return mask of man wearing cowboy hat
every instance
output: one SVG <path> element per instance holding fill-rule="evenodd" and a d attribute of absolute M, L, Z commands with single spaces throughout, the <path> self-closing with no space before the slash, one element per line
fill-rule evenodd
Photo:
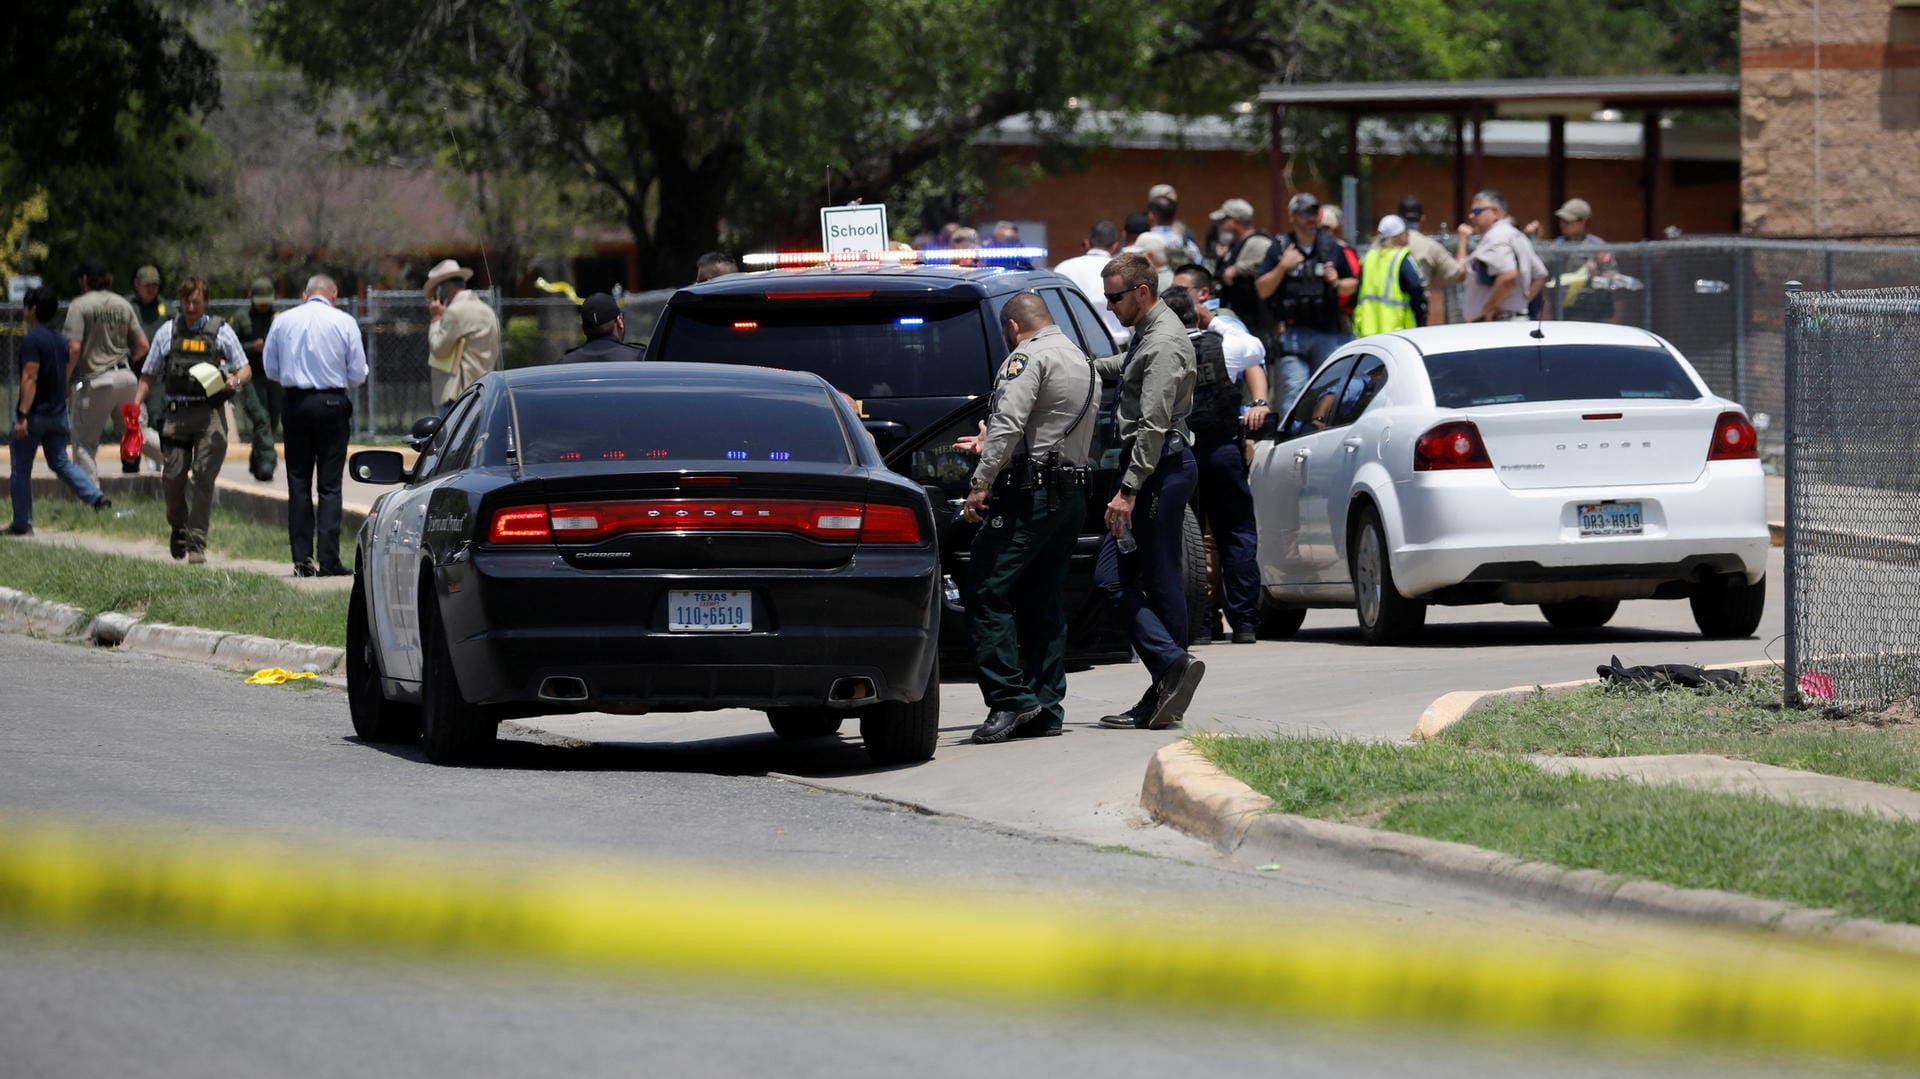
<path fill-rule="evenodd" d="M 501 348 L 501 325 L 493 308 L 465 286 L 474 271 L 446 258 L 430 269 L 425 286 L 431 321 L 428 335 L 433 403 L 443 414 L 468 386 L 498 366 Z"/>

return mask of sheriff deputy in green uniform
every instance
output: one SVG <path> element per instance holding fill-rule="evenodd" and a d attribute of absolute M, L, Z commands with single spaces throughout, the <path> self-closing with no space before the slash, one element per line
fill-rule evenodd
<path fill-rule="evenodd" d="M 262 365 L 264 342 L 274 317 L 275 290 L 272 280 L 262 275 L 251 283 L 251 305 L 232 322 L 252 372 L 250 379 L 238 393 L 241 406 L 248 420 L 252 447 L 249 463 L 250 472 L 257 480 L 269 481 L 273 479 L 276 467 L 275 430 L 278 426 L 282 401 L 282 387 L 265 377 Z"/>
<path fill-rule="evenodd" d="M 141 371 L 136 401 L 144 402 L 163 377 L 168 400 L 160 431 L 164 457 L 163 480 L 172 556 L 198 565 L 205 562 L 206 537 L 215 482 L 226 457 L 227 435 L 224 402 L 251 379 L 251 370 L 233 328 L 206 313 L 208 293 L 205 279 L 189 276 L 180 284 L 178 315 L 158 328 Z"/>
<path fill-rule="evenodd" d="M 1054 322 L 1039 295 L 1027 291 L 1010 298 L 1002 312 L 1002 330 L 1011 351 L 997 376 L 990 414 L 978 437 L 957 439 L 958 448 L 981 454 L 963 512 L 968 522 L 986 521 L 971 544 L 970 626 L 978 680 L 990 714 L 971 737 L 976 744 L 1061 733 L 1064 718 L 1066 621 L 1061 596 L 1070 558 L 1084 518 L 1087 465 L 1094 427 L 1093 409 L 1096 384 L 1090 359 Z"/>

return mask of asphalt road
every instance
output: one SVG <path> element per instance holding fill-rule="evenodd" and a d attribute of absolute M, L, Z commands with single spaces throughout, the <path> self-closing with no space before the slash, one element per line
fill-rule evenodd
<path fill-rule="evenodd" d="M 338 845 L 420 841 L 526 872 L 557 856 L 672 866 L 687 861 L 757 874 L 803 873 L 870 882 L 876 889 L 965 888 L 993 901 L 1041 901 L 1091 917 L 1197 918 L 1219 909 L 1254 923 L 1295 924 L 1333 911 L 1364 924 L 1448 934 L 1464 926 L 1595 950 L 1660 955 L 1697 944 L 1700 932 L 1538 911 L 1504 897 L 1340 865 L 1285 865 L 1266 873 L 1218 864 L 1192 843 L 1185 859 L 1148 857 L 816 788 L 770 774 L 791 749 L 764 732 L 666 746 L 563 745 L 537 738 L 512 738 L 489 767 L 447 770 L 352 739 L 342 696 L 334 690 L 246 686 L 231 672 L 0 635 L 0 681 L 10 688 L 0 738 L 0 811 L 138 824 L 195 836 L 259 834 Z M 346 955 L 231 953 L 215 947 L 12 932 L 0 938 L 0 1076 L 124 1076 L 657 1074 L 976 1075 L 989 1070 L 1085 1074 L 1493 1075 L 1840 1074 L 1815 1062 L 1470 1038 L 1396 1029 L 1229 1023 L 1152 1010 L 1055 1012 L 946 1001 L 844 997 L 721 984 L 695 986 L 446 961 L 406 963 Z M 1753 950 L 1775 946 L 1766 937 L 1741 940 Z M 1053 746 L 1093 741 L 1082 732 Z"/>

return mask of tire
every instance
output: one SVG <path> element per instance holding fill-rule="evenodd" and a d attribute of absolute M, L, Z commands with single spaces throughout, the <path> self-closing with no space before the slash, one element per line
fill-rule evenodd
<path fill-rule="evenodd" d="M 795 707 L 768 710 L 767 714 L 772 730 L 783 739 L 810 739 L 827 737 L 837 734 L 842 725 L 845 713 L 819 708 Z"/>
<path fill-rule="evenodd" d="M 1568 601 L 1540 604 L 1540 610 L 1547 621 L 1558 630 L 1589 630 L 1605 626 L 1616 613 L 1619 605 L 1619 600 L 1577 599 Z"/>
<path fill-rule="evenodd" d="M 1362 636 L 1370 644 L 1398 644 L 1411 640 L 1423 628 L 1427 604 L 1403 597 L 1394 584 L 1386 540 L 1377 510 L 1367 505 L 1360 510 L 1349 551 L 1349 562 L 1355 593 L 1357 616 Z"/>
<path fill-rule="evenodd" d="M 1703 635 L 1710 638 L 1744 638 L 1752 636 L 1760 624 L 1765 608 L 1765 578 L 1751 584 L 1735 574 L 1702 586 L 1690 597 L 1691 608 L 1697 625 Z"/>
<path fill-rule="evenodd" d="M 1206 538 L 1191 507 L 1184 511 L 1182 530 L 1182 580 L 1187 612 L 1189 645 L 1212 644 L 1215 623 L 1214 608 L 1209 579 Z"/>
<path fill-rule="evenodd" d="M 355 733 L 364 741 L 371 743 L 411 743 L 420 736 L 421 713 L 418 707 L 389 700 L 382 690 L 382 672 L 362 582 L 356 573 L 350 598 L 346 639 L 346 673 L 348 685 L 350 715 Z"/>
<path fill-rule="evenodd" d="M 438 766 L 472 762 L 493 746 L 498 725 L 480 709 L 466 701 L 459 688 L 444 629 L 437 618 L 423 619 L 424 654 L 421 746 L 428 760 Z"/>
<path fill-rule="evenodd" d="M 1263 589 L 1260 597 L 1259 610 L 1258 636 L 1264 640 L 1282 640 L 1292 638 L 1300 629 L 1306 615 L 1306 608 L 1277 601 L 1268 597 Z"/>
<path fill-rule="evenodd" d="M 920 701 L 908 703 L 886 703 L 859 710 L 859 729 L 869 757 L 873 763 L 883 765 L 924 762 L 934 757 L 939 731 L 940 694 L 939 666 L 937 659 L 931 667 L 927 684 Z"/>

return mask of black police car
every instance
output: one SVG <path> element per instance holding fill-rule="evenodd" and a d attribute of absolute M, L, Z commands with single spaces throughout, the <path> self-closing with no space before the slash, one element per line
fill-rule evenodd
<path fill-rule="evenodd" d="M 443 423 L 431 416 L 415 426 L 422 453 L 409 470 L 394 450 L 355 453 L 348 467 L 358 481 L 401 485 L 377 499 L 360 533 L 347 632 L 349 703 L 356 732 L 373 742 L 418 740 L 435 763 L 464 760 L 492 743 L 498 721 L 521 715 L 579 711 L 688 711 L 732 707 L 763 708 L 781 736 L 825 736 L 856 717 L 870 757 L 881 764 L 926 760 L 937 740 L 940 577 L 932 510 L 924 490 L 887 468 L 843 397 L 815 375 L 748 367 L 615 362 L 489 373 L 461 396 Z"/>
<path fill-rule="evenodd" d="M 993 377 L 1007 353 L 999 312 L 1014 294 L 1031 290 L 1042 297 L 1057 324 L 1093 357 L 1112 355 L 1116 348 L 1095 308 L 1066 277 L 1050 271 L 983 266 L 862 264 L 733 274 L 680 290 L 672 296 L 656 324 L 647 359 L 755 364 L 817 373 L 850 398 L 892 468 L 928 489 L 939 521 L 948 610 L 942 626 L 942 660 L 951 666 L 971 662 L 964 611 L 969 580 L 967 565 L 973 530 L 959 515 L 977 457 L 956 450 L 955 438 L 976 433 L 988 410 Z M 1092 590 L 1092 570 L 1101 540 L 1105 506 L 1116 486 L 1121 454 L 1111 417 L 1111 387 L 1096 414 L 1088 508 L 1066 587 L 1070 660 L 1124 659 L 1128 653 L 1124 629 Z M 1198 606 L 1205 606 L 1205 560 L 1196 532 L 1190 579 L 1199 583 Z"/>

